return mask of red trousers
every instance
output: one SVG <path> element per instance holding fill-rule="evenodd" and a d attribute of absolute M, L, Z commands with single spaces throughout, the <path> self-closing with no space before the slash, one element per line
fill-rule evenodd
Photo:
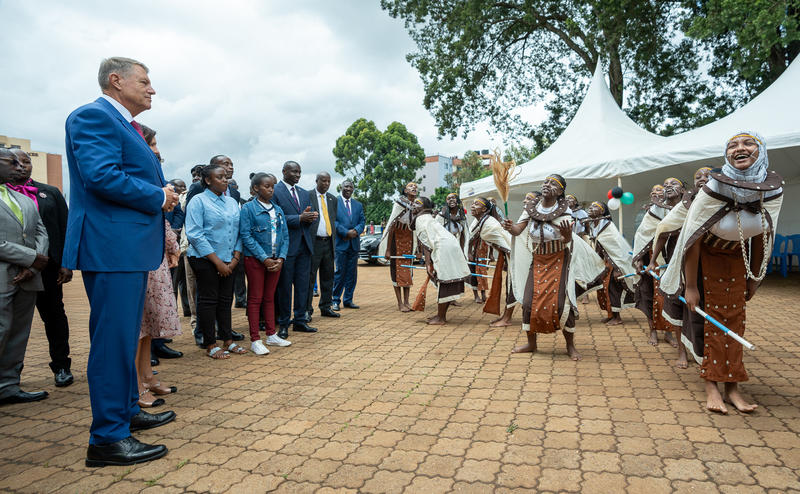
<path fill-rule="evenodd" d="M 244 265 L 248 284 L 246 313 L 248 318 L 251 341 L 260 340 L 259 329 L 259 323 L 262 318 L 265 323 L 267 336 L 275 334 L 275 306 L 274 297 L 280 274 L 280 270 L 272 272 L 267 270 L 265 266 L 254 257 L 245 256 Z"/>

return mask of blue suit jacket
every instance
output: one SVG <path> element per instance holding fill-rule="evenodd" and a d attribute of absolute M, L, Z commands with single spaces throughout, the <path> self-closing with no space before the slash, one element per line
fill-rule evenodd
<path fill-rule="evenodd" d="M 359 252 L 360 246 L 360 234 L 363 233 L 365 225 L 365 218 L 363 208 L 360 202 L 351 197 L 350 202 L 351 210 L 351 214 L 348 215 L 343 197 L 339 195 L 338 200 L 336 222 L 336 232 L 337 236 L 336 243 L 336 251 L 343 251 L 349 249 Z M 354 238 L 349 240 L 345 238 L 346 233 L 351 229 L 355 229 L 359 235 Z"/>
<path fill-rule="evenodd" d="M 272 201 L 278 205 L 284 213 L 289 231 L 289 245 L 288 256 L 295 256 L 301 251 L 300 247 L 304 241 L 312 254 L 313 252 L 313 239 L 310 223 L 301 223 L 298 216 L 307 208 L 312 206 L 309 193 L 298 186 L 295 186 L 297 193 L 300 208 L 297 207 L 293 199 L 289 190 L 284 182 L 280 181 L 275 185 L 273 197 Z"/>
<path fill-rule="evenodd" d="M 164 216 L 161 210 L 164 199 L 162 188 L 166 184 L 158 159 L 137 131 L 102 97 L 93 102 L 83 106 L 71 113 L 66 122 L 66 149 L 71 187 L 69 212 L 62 264 L 66 268 L 102 272 L 127 272 L 155 270 L 161 263 L 164 253 Z"/>

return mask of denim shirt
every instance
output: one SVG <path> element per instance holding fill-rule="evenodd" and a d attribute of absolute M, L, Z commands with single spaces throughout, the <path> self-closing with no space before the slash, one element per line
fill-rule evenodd
<path fill-rule="evenodd" d="M 273 209 L 269 212 L 256 198 L 242 206 L 239 225 L 239 235 L 242 242 L 244 255 L 257 258 L 261 262 L 270 257 L 286 259 L 289 240 L 287 224 L 282 209 L 273 202 Z M 276 244 L 272 246 L 272 215 L 277 215 L 277 221 Z"/>
<path fill-rule="evenodd" d="M 240 213 L 237 201 L 231 197 L 223 195 L 219 196 L 207 189 L 198 194 L 187 204 L 187 208 L 184 226 L 186 235 L 190 244 L 186 254 L 191 257 L 205 257 L 213 252 L 224 262 L 231 262 L 234 251 L 242 252 L 242 245 L 238 229 Z"/>

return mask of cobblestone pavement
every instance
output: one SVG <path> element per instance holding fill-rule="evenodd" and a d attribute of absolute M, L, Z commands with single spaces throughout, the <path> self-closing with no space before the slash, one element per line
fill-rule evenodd
<path fill-rule="evenodd" d="M 451 312 L 451 323 L 443 327 L 426 327 L 422 314 L 396 312 L 386 268 L 361 265 L 356 300 L 361 310 L 343 309 L 341 319 L 315 319 L 319 334 L 290 333 L 291 348 L 274 348 L 269 356 L 235 356 L 227 361 L 210 361 L 194 345 L 184 317 L 184 333 L 172 346 L 186 353 L 182 359 L 162 361 L 160 377 L 165 384 L 179 386 L 178 394 L 167 397 L 167 407 L 179 415 L 173 424 L 136 434 L 142 441 L 166 443 L 170 450 L 167 458 L 139 466 L 87 469 L 84 465 L 90 415 L 85 369 L 88 347 L 88 307 L 79 275 L 67 288 L 66 299 L 72 330 L 74 386 L 54 389 L 43 328 L 36 316 L 23 375 L 24 390 L 48 389 L 51 398 L 39 403 L 0 407 L 0 489 L 10 492 L 145 492 L 360 492 L 369 493 L 504 492 L 561 491 L 657 493 L 666 492 L 781 493 L 800 490 L 800 346 L 797 341 L 800 316 L 800 276 L 768 279 L 749 308 L 749 339 L 758 347 L 744 356 L 751 379 L 743 388 L 761 407 L 753 414 L 712 415 L 703 409 L 703 387 L 696 366 L 680 371 L 672 366 L 675 350 L 663 342 L 656 349 L 647 344 L 646 321 L 634 309 L 623 312 L 624 326 L 605 327 L 595 302 L 582 306 L 575 340 L 584 360 L 575 364 L 566 357 L 561 335 L 540 337 L 540 354 L 512 356 L 510 349 L 525 339 L 518 326 L 489 330 L 487 316 L 466 296 Z M 245 311 L 234 308 L 234 328 L 245 332 Z M 429 290 L 428 314 L 435 308 L 434 290 Z"/>

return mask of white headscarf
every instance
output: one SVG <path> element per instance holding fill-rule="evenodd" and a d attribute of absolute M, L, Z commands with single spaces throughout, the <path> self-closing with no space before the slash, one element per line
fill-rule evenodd
<path fill-rule="evenodd" d="M 727 141 L 723 150 L 724 162 L 722 169 L 722 173 L 731 179 L 743 182 L 756 183 L 761 183 L 767 178 L 767 170 L 769 165 L 766 144 L 764 139 L 760 134 L 748 131 L 744 131 L 736 134 Z M 758 144 L 758 156 L 753 164 L 745 170 L 740 170 L 731 165 L 728 160 L 727 147 L 728 143 L 733 139 L 740 136 L 750 136 L 754 138 Z M 719 193 L 735 199 L 740 203 L 752 202 L 759 199 L 761 192 L 756 190 L 752 190 L 731 186 L 726 184 L 718 183 Z"/>

